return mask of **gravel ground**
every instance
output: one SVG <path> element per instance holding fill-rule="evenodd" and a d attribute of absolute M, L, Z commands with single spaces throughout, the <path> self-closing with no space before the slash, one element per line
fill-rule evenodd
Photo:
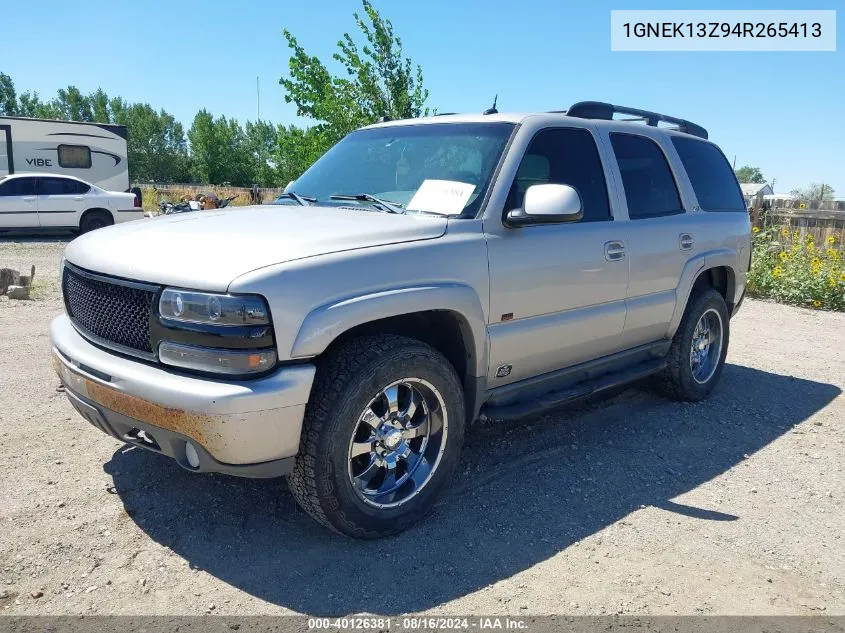
<path fill-rule="evenodd" d="M 11 614 L 278 614 L 295 612 L 317 614 L 433 612 L 455 614 L 845 614 L 845 474 L 845 397 L 845 316 L 747 300 L 732 324 L 732 342 L 721 385 L 708 401 L 694 405 L 671 403 L 639 387 L 520 424 L 477 426 L 470 431 L 461 471 L 454 486 L 426 521 L 398 537 L 376 542 L 354 542 L 319 529 L 295 506 L 283 482 L 188 474 L 166 458 L 125 447 L 83 422 L 60 392 L 49 361 L 47 330 L 50 319 L 62 311 L 57 275 L 62 239 L 0 239 L 0 264 L 25 269 L 36 263 L 42 298 L 27 303 L 0 300 L 0 613 Z"/>

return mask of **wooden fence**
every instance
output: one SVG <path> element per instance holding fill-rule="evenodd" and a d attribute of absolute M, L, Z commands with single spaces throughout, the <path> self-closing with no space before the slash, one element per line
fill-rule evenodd
<path fill-rule="evenodd" d="M 797 200 L 768 200 L 753 205 L 750 211 L 753 225 L 761 229 L 765 229 L 774 226 L 787 226 L 793 229 L 798 229 L 802 236 L 808 233 L 812 234 L 817 244 L 823 243 L 832 235 L 841 249 L 845 240 L 845 202 L 839 201 L 829 201 L 825 202 L 813 201 L 809 202 Z"/>

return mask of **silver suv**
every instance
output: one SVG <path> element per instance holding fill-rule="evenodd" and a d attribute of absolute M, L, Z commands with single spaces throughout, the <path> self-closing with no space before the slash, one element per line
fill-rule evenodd
<path fill-rule="evenodd" d="M 581 102 L 564 112 L 521 115 L 491 113 L 384 122 L 350 133 L 293 183 L 274 205 L 179 214 L 107 228 L 76 239 L 66 249 L 61 278 L 67 315 L 56 318 L 51 327 L 54 362 L 71 402 L 88 421 L 119 440 L 166 455 L 188 470 L 254 477 L 287 476 L 292 495 L 311 516 L 326 527 L 354 537 L 378 537 L 398 532 L 423 516 L 453 476 L 468 423 L 479 417 L 509 422 L 645 376 L 672 398 L 695 402 L 707 396 L 718 382 L 728 347 L 729 321 L 743 298 L 751 251 L 749 218 L 733 170 L 703 128 L 685 120 L 599 102 Z"/>

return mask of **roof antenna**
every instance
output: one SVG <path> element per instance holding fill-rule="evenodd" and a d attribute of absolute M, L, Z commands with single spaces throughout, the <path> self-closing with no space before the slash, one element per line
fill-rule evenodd
<path fill-rule="evenodd" d="M 499 95 L 495 95 L 494 100 L 492 107 L 484 111 L 483 114 L 486 115 L 497 114 L 498 110 L 496 109 L 497 97 Z"/>

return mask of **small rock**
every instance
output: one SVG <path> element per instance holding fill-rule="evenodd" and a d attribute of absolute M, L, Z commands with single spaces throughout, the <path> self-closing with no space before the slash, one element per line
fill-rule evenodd
<path fill-rule="evenodd" d="M 235 631 L 239 630 L 240 626 L 239 624 L 233 623 L 235 624 L 230 624 L 229 627 L 231 630 L 235 630 Z"/>
<path fill-rule="evenodd" d="M 139 583 L 141 587 L 145 587 L 147 583 L 147 579 L 146 578 L 142 578 L 139 582 Z"/>
<path fill-rule="evenodd" d="M 756 493 L 758 492 L 756 488 L 751 488 L 750 491 L 752 493 Z"/>
<path fill-rule="evenodd" d="M 92 592 L 97 590 L 98 588 L 98 586 L 90 586 L 85 589 L 85 593 L 92 593 Z"/>
<path fill-rule="evenodd" d="M 39 590 L 35 590 L 31 592 L 30 593 L 31 598 L 36 599 L 43 597 L 43 591 Z"/>
<path fill-rule="evenodd" d="M 30 291 L 28 287 L 13 285 L 8 287 L 7 291 L 7 295 L 10 299 L 19 300 L 26 300 L 30 299 Z"/>
<path fill-rule="evenodd" d="M 9 596 L 9 594 L 7 590 L 0 590 L 0 599 L 7 599 Z"/>
<path fill-rule="evenodd" d="M 20 272 L 16 270 L 8 268 L 0 268 L 0 295 L 5 294 L 8 288 L 11 286 L 19 284 L 20 276 Z"/>
<path fill-rule="evenodd" d="M 110 586 L 112 583 L 111 579 L 107 580 L 105 584 Z"/>
<path fill-rule="evenodd" d="M 771 577 L 767 577 L 766 580 L 769 583 L 773 583 L 773 579 Z"/>
<path fill-rule="evenodd" d="M 216 609 L 216 605 L 213 603 L 212 603 L 208 605 L 207 609 L 208 611 L 212 611 Z"/>

